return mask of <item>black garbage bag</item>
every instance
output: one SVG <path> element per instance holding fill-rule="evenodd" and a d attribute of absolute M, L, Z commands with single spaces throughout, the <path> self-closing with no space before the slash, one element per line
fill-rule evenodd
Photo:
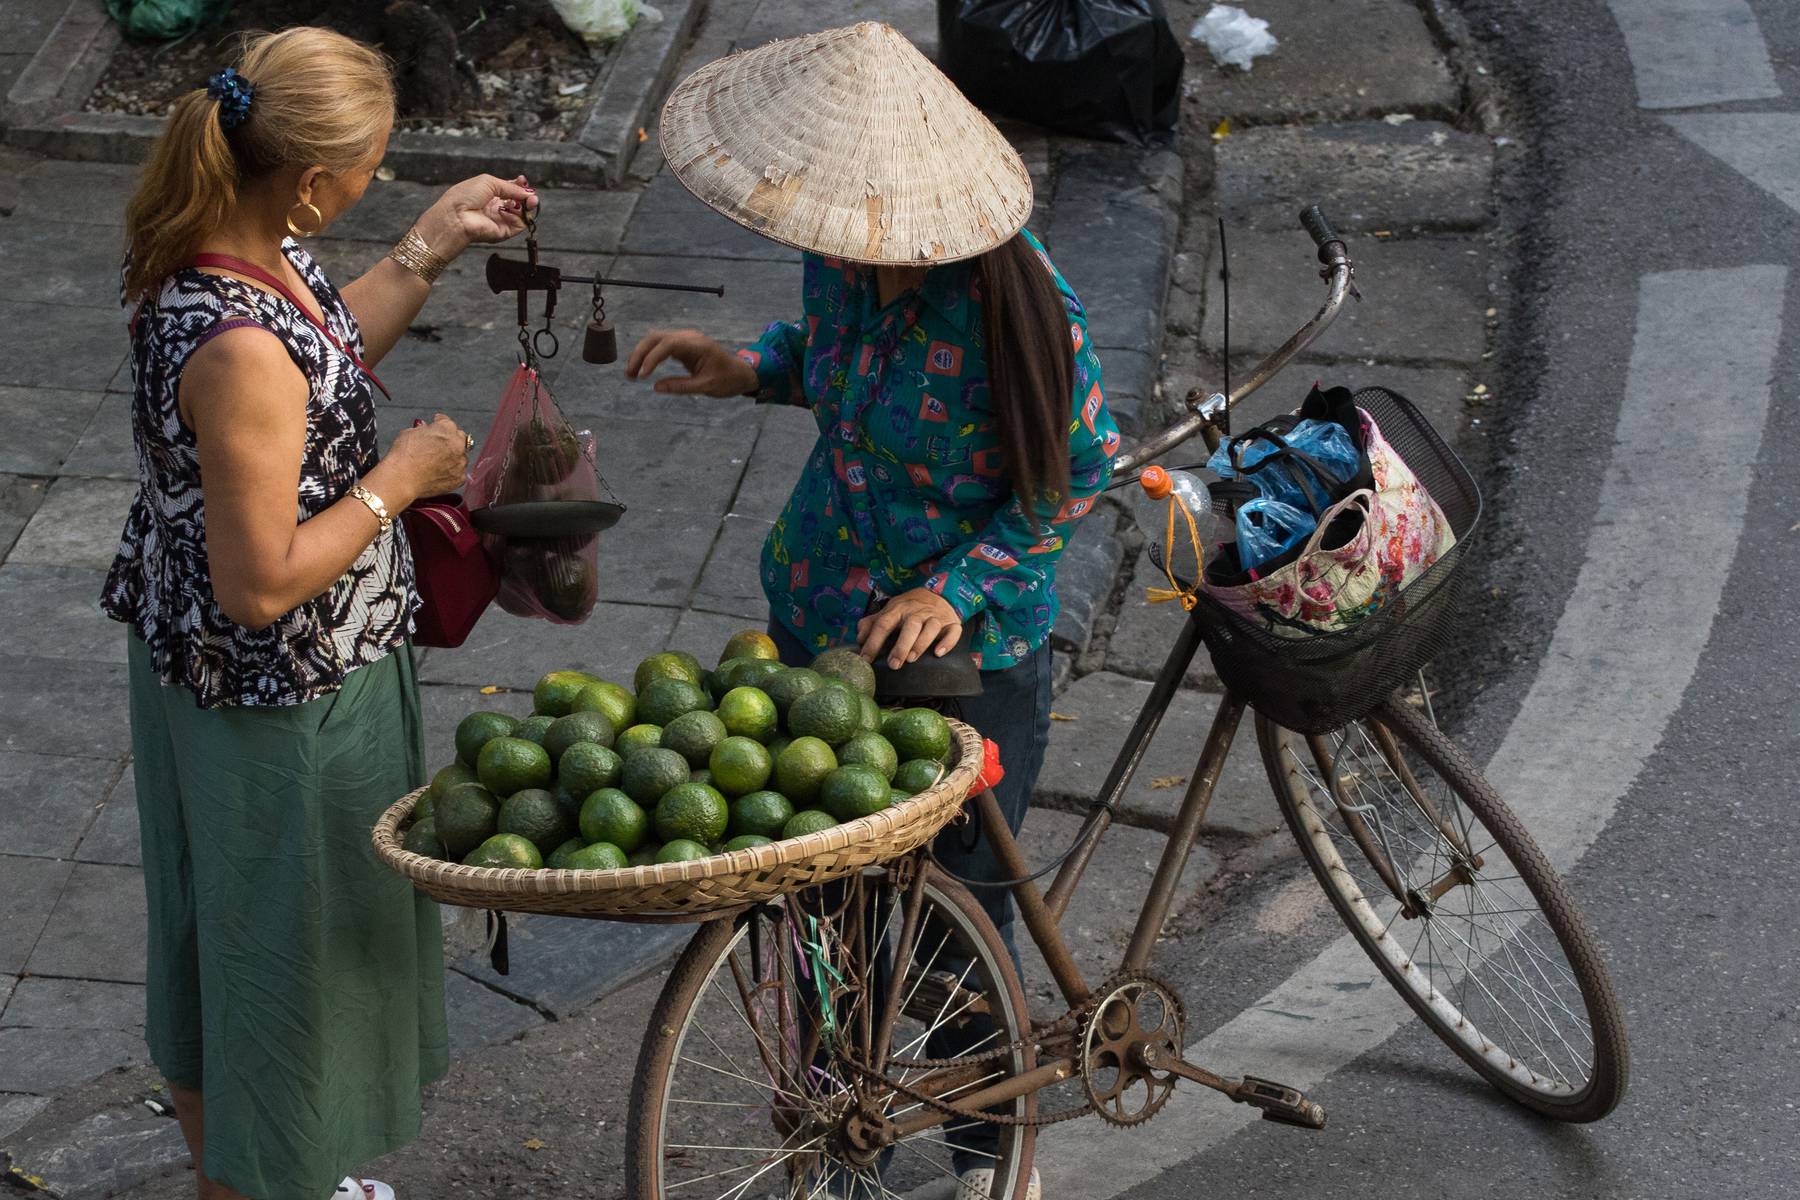
<path fill-rule="evenodd" d="M 1177 128 L 1183 54 L 1158 0 L 939 0 L 940 67 L 981 108 L 1067 133 L 1143 144 Z"/>
<path fill-rule="evenodd" d="M 186 36 L 221 19 L 230 7 L 232 0 L 106 0 L 106 10 L 126 36 L 134 40 L 169 40 Z"/>

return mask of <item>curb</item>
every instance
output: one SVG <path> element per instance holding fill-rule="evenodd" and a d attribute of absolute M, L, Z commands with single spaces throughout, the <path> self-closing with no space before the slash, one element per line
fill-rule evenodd
<path fill-rule="evenodd" d="M 663 20 L 629 34 L 600 65 L 595 93 L 572 141 L 516 141 L 398 132 L 392 137 L 384 164 L 406 181 L 442 184 L 494 169 L 497 163 L 515 164 L 547 184 L 611 187 L 623 182 L 639 143 L 638 131 L 672 76 L 681 50 L 697 22 L 703 0 L 665 0 Z M 81 107 L 103 74 L 121 37 L 98 0 L 72 0 L 6 96 L 3 119 L 5 143 L 55 158 L 128 164 L 141 162 L 163 123 L 159 118 L 127 114 L 86 112 Z"/>

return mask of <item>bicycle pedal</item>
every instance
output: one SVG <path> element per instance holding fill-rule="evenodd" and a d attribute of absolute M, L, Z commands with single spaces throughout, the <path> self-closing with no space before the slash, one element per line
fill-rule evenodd
<path fill-rule="evenodd" d="M 1307 1099 L 1300 1090 L 1277 1082 L 1246 1075 L 1238 1086 L 1236 1098 L 1260 1110 L 1263 1119 L 1315 1130 L 1322 1129 L 1327 1121 L 1323 1107 Z"/>

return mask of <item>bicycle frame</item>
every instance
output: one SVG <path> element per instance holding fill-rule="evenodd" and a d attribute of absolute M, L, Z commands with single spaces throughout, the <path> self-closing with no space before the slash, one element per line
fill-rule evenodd
<path fill-rule="evenodd" d="M 1061 932 L 1060 922 L 1202 641 L 1201 618 L 1190 613 L 1089 810 L 1090 816 L 1047 892 L 1040 891 L 991 790 L 975 797 L 976 808 L 1004 878 L 1019 880 L 1007 889 L 1070 1010 L 1087 1003 L 1092 993 Z M 1331 325 L 1354 290 L 1354 264 L 1316 206 L 1301 213 L 1301 223 L 1315 239 L 1328 299 L 1311 320 L 1256 367 L 1229 396 L 1204 396 L 1199 388 L 1187 396 L 1189 416 L 1114 460 L 1115 481 L 1184 442 L 1201 433 L 1216 448 L 1219 426 L 1230 409 L 1264 385 Z M 1228 690 L 1223 696 L 1149 886 L 1118 970 L 1125 973 L 1146 969 L 1245 712 L 1247 702 Z M 958 1100 L 964 1108 L 978 1109 L 1041 1089 L 1080 1073 L 1076 1054 L 1056 1054 L 1029 1072 Z M 944 1123 L 945 1115 L 927 1111 L 894 1126 L 900 1137 Z M 1233 1095 L 1235 1084 L 1190 1067 L 1200 1081 Z"/>

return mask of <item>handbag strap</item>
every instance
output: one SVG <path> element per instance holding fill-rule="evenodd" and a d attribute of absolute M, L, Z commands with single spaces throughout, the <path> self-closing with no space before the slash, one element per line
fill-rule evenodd
<path fill-rule="evenodd" d="M 387 400 L 392 401 L 392 396 L 376 374 L 347 343 L 340 339 L 278 278 L 258 265 L 235 256 L 212 253 L 202 253 L 194 256 L 186 265 L 193 267 L 208 267 L 232 271 L 263 284 L 293 305 L 322 336 L 366 375 Z"/>
<path fill-rule="evenodd" d="M 1325 490 L 1325 499 L 1322 503 L 1315 497 L 1312 484 L 1304 473 L 1295 471 L 1289 473 L 1306 497 L 1314 517 L 1318 516 L 1335 502 L 1332 492 L 1350 480 L 1340 480 L 1313 456 L 1290 445 L 1283 435 L 1264 426 L 1231 440 L 1229 450 L 1233 468 L 1242 476 L 1251 475 L 1280 462 L 1296 460 L 1309 469 L 1316 483 Z M 1241 462 L 1244 445 L 1255 440 L 1264 440 L 1274 443 L 1277 448 L 1252 464 L 1246 465 Z"/>

